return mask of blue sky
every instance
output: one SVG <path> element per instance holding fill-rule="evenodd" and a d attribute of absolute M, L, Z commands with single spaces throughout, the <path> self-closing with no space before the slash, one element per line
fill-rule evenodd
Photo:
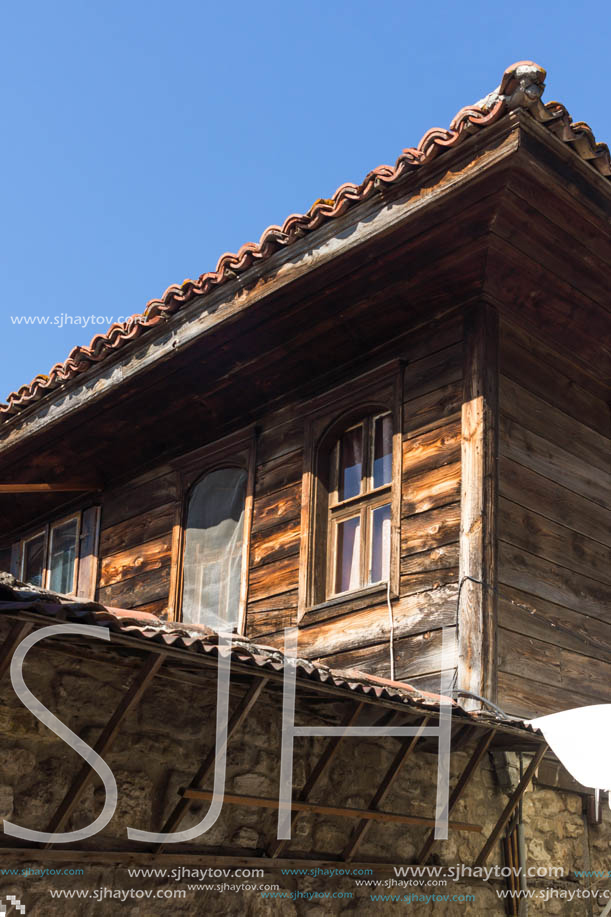
<path fill-rule="evenodd" d="M 219 255 L 259 236 L 264 228 L 330 194 L 345 180 L 359 181 L 374 165 L 394 161 L 403 147 L 415 145 L 429 126 L 447 126 L 455 112 L 495 88 L 505 67 L 519 59 L 532 59 L 549 70 L 545 100 L 560 99 L 576 119 L 589 121 L 599 140 L 611 141 L 610 77 L 611 17 L 608 4 L 595 0 L 586 7 L 547 0 L 533 4 L 364 2 L 253 3 L 135 2 L 58 3 L 5 4 L 1 16 L 2 111 L 0 257 L 2 300 L 0 316 L 0 398 L 68 355 L 71 346 L 88 343 L 93 333 L 73 325 L 37 327 L 12 324 L 11 316 L 121 316 L 140 311 L 171 284 L 214 268 Z"/>

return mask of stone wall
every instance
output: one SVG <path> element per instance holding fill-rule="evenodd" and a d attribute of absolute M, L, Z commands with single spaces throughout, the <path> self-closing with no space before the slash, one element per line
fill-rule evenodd
<path fill-rule="evenodd" d="M 505 911 L 496 891 L 506 887 L 502 879 L 488 882 L 472 879 L 426 889 L 355 885 L 355 877 L 291 876 L 267 869 L 264 879 L 131 877 L 126 862 L 111 863 L 69 856 L 65 861 L 31 860 L 32 869 L 83 869 L 83 875 L 0 875 L 0 898 L 13 893 L 25 904 L 27 917 L 61 915 L 129 915 L 185 914 L 308 915 L 395 914 L 407 910 L 415 915 L 502 915 Z M 126 848 L 126 826 L 158 831 L 177 800 L 177 790 L 189 782 L 214 742 L 214 682 L 177 681 L 162 669 L 140 703 L 124 723 L 111 752 L 106 756 L 119 784 L 119 803 L 111 824 L 87 844 L 100 849 Z M 22 826 L 44 830 L 79 768 L 80 759 L 20 704 L 6 674 L 0 701 L 0 809 L 2 816 Z M 59 717 L 90 744 L 94 743 L 143 661 L 108 648 L 107 663 L 80 656 L 76 641 L 70 655 L 39 645 L 32 650 L 23 671 L 27 685 Z M 529 887 L 554 888 L 557 894 L 587 889 L 587 881 L 575 882 L 574 869 L 611 869 L 611 820 L 605 803 L 603 827 L 587 826 L 581 795 L 536 786 L 526 793 L 523 808 L 529 866 L 563 866 L 566 882 L 543 878 Z M 241 794 L 274 797 L 278 788 L 281 693 L 266 689 L 247 722 L 228 747 L 227 791 Z M 397 750 L 397 739 L 347 739 L 311 800 L 347 807 L 366 807 Z M 431 864 L 471 864 L 507 801 L 494 761 L 487 758 L 451 817 L 483 825 L 483 835 L 451 832 L 449 840 L 435 844 Z M 225 806 L 217 823 L 196 845 L 201 855 L 218 846 L 240 848 L 244 855 L 259 855 L 275 840 L 277 813 L 272 810 Z M 383 806 L 390 811 L 432 815 L 435 801 L 436 756 L 416 752 L 401 773 Z M 288 856 L 321 853 L 336 856 L 347 845 L 354 821 L 307 813 L 297 819 Z M 358 853 L 358 861 L 382 858 L 394 863 L 412 862 L 428 830 L 424 828 L 374 823 Z M 185 898 L 77 900 L 51 898 L 49 890 L 94 891 L 101 888 L 140 892 L 186 891 Z M 601 909 L 585 900 L 559 898 L 531 901 L 529 913 L 590 917 Z M 325 738 L 296 739 L 294 785 L 301 787 L 325 746 Z M 91 782 L 65 830 L 88 825 L 100 812 L 104 796 L 100 782 Z M 337 722 L 346 709 L 329 699 L 298 707 L 297 720 L 311 725 Z M 474 896 L 475 901 L 372 902 L 371 894 L 409 893 Z M 261 896 L 268 884 L 301 897 L 270 900 Z M 196 803 L 181 828 L 199 823 L 209 803 Z M 198 883 L 254 886 L 241 891 L 187 888 Z M 453 778 L 465 767 L 467 751 L 452 754 Z M 20 870 L 26 865 L 5 853 L 3 868 Z M 501 865 L 500 849 L 495 849 L 487 866 Z M 305 896 L 325 893 L 346 896 L 324 899 Z M 372 881 L 393 877 L 379 872 Z M 0 620 L 0 640 L 8 629 Z M 189 866 L 203 866 L 195 855 Z"/>

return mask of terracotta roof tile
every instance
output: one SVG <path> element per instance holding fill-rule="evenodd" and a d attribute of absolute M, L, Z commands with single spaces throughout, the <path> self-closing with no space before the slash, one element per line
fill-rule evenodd
<path fill-rule="evenodd" d="M 6 420 L 84 372 L 170 317 L 195 298 L 208 293 L 289 245 L 348 211 L 350 207 L 367 199 L 385 186 L 391 185 L 473 134 L 498 121 L 509 111 L 519 108 L 529 111 L 534 118 L 571 147 L 602 175 L 611 179 L 611 160 L 608 145 L 597 142 L 590 127 L 583 122 L 573 122 L 566 108 L 558 102 L 541 103 L 546 71 L 532 61 L 520 61 L 507 69 L 498 88 L 478 103 L 461 109 L 453 119 L 448 129 L 433 128 L 426 132 L 416 147 L 404 149 L 394 165 L 380 165 L 367 174 L 361 184 L 343 183 L 331 198 L 317 200 L 305 214 L 290 214 L 281 227 L 273 225 L 265 230 L 258 243 L 245 243 L 237 253 L 226 253 L 221 256 L 214 271 L 204 273 L 196 280 L 186 279 L 182 284 L 169 286 L 160 299 L 150 300 L 143 314 L 136 314 L 126 322 L 113 324 L 106 333 L 96 335 L 88 346 L 76 346 L 64 362 L 55 364 L 47 375 L 40 375 L 8 396 L 6 404 L 0 404 L 0 419 Z"/>

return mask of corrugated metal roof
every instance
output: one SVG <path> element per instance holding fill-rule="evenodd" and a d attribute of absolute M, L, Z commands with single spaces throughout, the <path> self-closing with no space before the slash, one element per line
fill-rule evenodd
<path fill-rule="evenodd" d="M 47 375 L 41 374 L 9 395 L 6 404 L 0 404 L 0 421 L 9 419 L 45 396 L 96 365 L 171 317 L 195 298 L 207 294 L 277 252 L 316 230 L 327 222 L 343 215 L 352 207 L 399 180 L 472 135 L 499 121 L 509 111 L 519 108 L 529 112 L 535 119 L 572 148 L 602 175 L 611 179 L 611 158 L 607 144 L 597 142 L 591 128 L 583 122 L 573 122 L 566 108 L 558 102 L 540 103 L 547 71 L 532 61 L 520 61 L 507 69 L 497 90 L 476 104 L 460 109 L 448 129 L 434 128 L 428 130 L 416 147 L 404 149 L 394 165 L 381 165 L 369 172 L 360 184 L 343 183 L 329 200 L 318 199 L 305 214 L 291 214 L 281 226 L 272 225 L 265 230 L 258 243 L 249 242 L 243 245 L 236 254 L 226 253 L 221 256 L 214 271 L 204 273 L 196 280 L 186 279 L 182 284 L 169 286 L 161 298 L 149 301 L 143 314 L 136 314 L 126 322 L 113 324 L 105 334 L 96 335 L 88 346 L 76 346 L 64 361 L 54 365 Z"/>
<path fill-rule="evenodd" d="M 80 601 L 23 584 L 7 573 L 0 573 L 0 615 L 22 616 L 28 613 L 38 614 L 56 622 L 77 622 L 106 627 L 114 633 L 189 653 L 202 653 L 215 657 L 219 654 L 219 634 L 207 627 L 165 621 L 149 613 L 105 606 L 95 602 Z M 398 701 L 424 712 L 438 709 L 441 701 L 451 704 L 457 712 L 479 724 L 485 723 L 501 725 L 502 721 L 492 713 L 469 713 L 461 708 L 456 700 L 420 690 L 406 683 L 383 678 L 355 670 L 343 671 L 332 669 L 318 662 L 298 658 L 290 663 L 295 666 L 298 678 L 372 698 Z M 273 673 L 282 674 L 287 658 L 278 649 L 255 643 L 239 635 L 232 635 L 231 660 Z M 510 718 L 512 726 L 527 727 L 531 735 L 533 731 L 522 719 Z"/>

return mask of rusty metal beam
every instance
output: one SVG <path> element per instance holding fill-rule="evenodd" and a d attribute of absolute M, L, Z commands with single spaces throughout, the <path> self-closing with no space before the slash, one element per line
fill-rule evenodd
<path fill-rule="evenodd" d="M 450 796 L 448 807 L 448 814 L 450 814 L 466 788 L 482 759 L 488 750 L 495 734 L 494 730 L 489 730 L 482 735 L 470 759 L 467 763 L 456 784 Z M 434 830 L 432 830 L 427 837 L 423 846 L 418 856 L 418 863 L 424 865 L 427 861 L 429 857 L 431 849 L 435 841 Z"/>
<path fill-rule="evenodd" d="M 404 741 L 387 771 L 370 804 L 368 811 L 375 811 L 384 800 L 406 761 L 414 750 L 419 740 L 422 730 L 427 726 L 428 718 L 424 717 L 418 726 L 418 731 L 415 735 Z M 352 859 L 369 830 L 371 823 L 367 816 L 363 816 L 363 820 L 357 825 L 349 842 L 343 853 L 342 858 L 348 862 Z M 426 823 L 435 823 L 434 819 L 427 819 Z"/>
<path fill-rule="evenodd" d="M 337 753 L 343 736 L 334 736 L 329 739 L 324 751 L 317 762 L 304 786 L 297 795 L 297 801 L 305 802 Z M 340 725 L 347 728 L 355 724 L 363 710 L 364 704 L 360 702 L 348 715 Z M 279 856 L 290 842 L 288 839 L 278 841 L 268 854 L 272 858 Z M 299 815 L 299 810 L 294 810 L 291 819 L 291 830 Z"/>
<path fill-rule="evenodd" d="M 116 709 L 113 715 L 107 724 L 94 747 L 95 752 L 102 757 L 110 750 L 123 721 L 140 700 L 144 692 L 151 682 L 162 664 L 164 658 L 160 656 L 151 656 L 142 667 Z M 86 762 L 80 770 L 50 822 L 46 832 L 53 833 L 61 831 L 95 772 Z M 52 842 L 47 842 L 42 849 L 46 849 L 52 846 Z"/>
<path fill-rule="evenodd" d="M 230 738 L 240 727 L 252 709 L 269 680 L 265 678 L 255 678 L 243 699 L 238 705 L 229 721 L 225 738 L 223 744 L 225 748 Z M 162 833 L 170 833 L 175 831 L 187 813 L 191 805 L 191 800 L 184 795 L 178 802 L 162 828 Z M 209 753 L 192 780 L 189 789 L 200 789 L 201 785 L 214 767 L 216 757 L 220 750 L 215 747 Z M 165 849 L 166 844 L 162 843 L 153 848 L 157 855 Z"/>
<path fill-rule="evenodd" d="M 435 819 L 431 817 L 392 813 L 378 810 L 329 806 L 294 800 L 291 804 L 291 808 L 298 811 L 311 813 L 389 823 L 410 824 L 431 826 L 435 824 Z M 279 809 L 280 803 L 278 799 L 232 794 L 224 794 L 224 803 L 231 805 L 260 808 Z M 184 798 L 211 801 L 214 791 L 192 789 L 188 788 L 183 791 Z M 481 832 L 483 826 L 470 823 L 458 822 L 450 822 L 448 826 L 456 830 L 462 830 L 472 832 Z"/>
<path fill-rule="evenodd" d="M 548 747 L 545 743 L 542 743 L 532 759 L 522 778 L 482 849 L 475 862 L 475 866 L 479 867 L 484 865 L 495 843 L 508 822 L 515 809 L 532 779 L 536 770 Z"/>

